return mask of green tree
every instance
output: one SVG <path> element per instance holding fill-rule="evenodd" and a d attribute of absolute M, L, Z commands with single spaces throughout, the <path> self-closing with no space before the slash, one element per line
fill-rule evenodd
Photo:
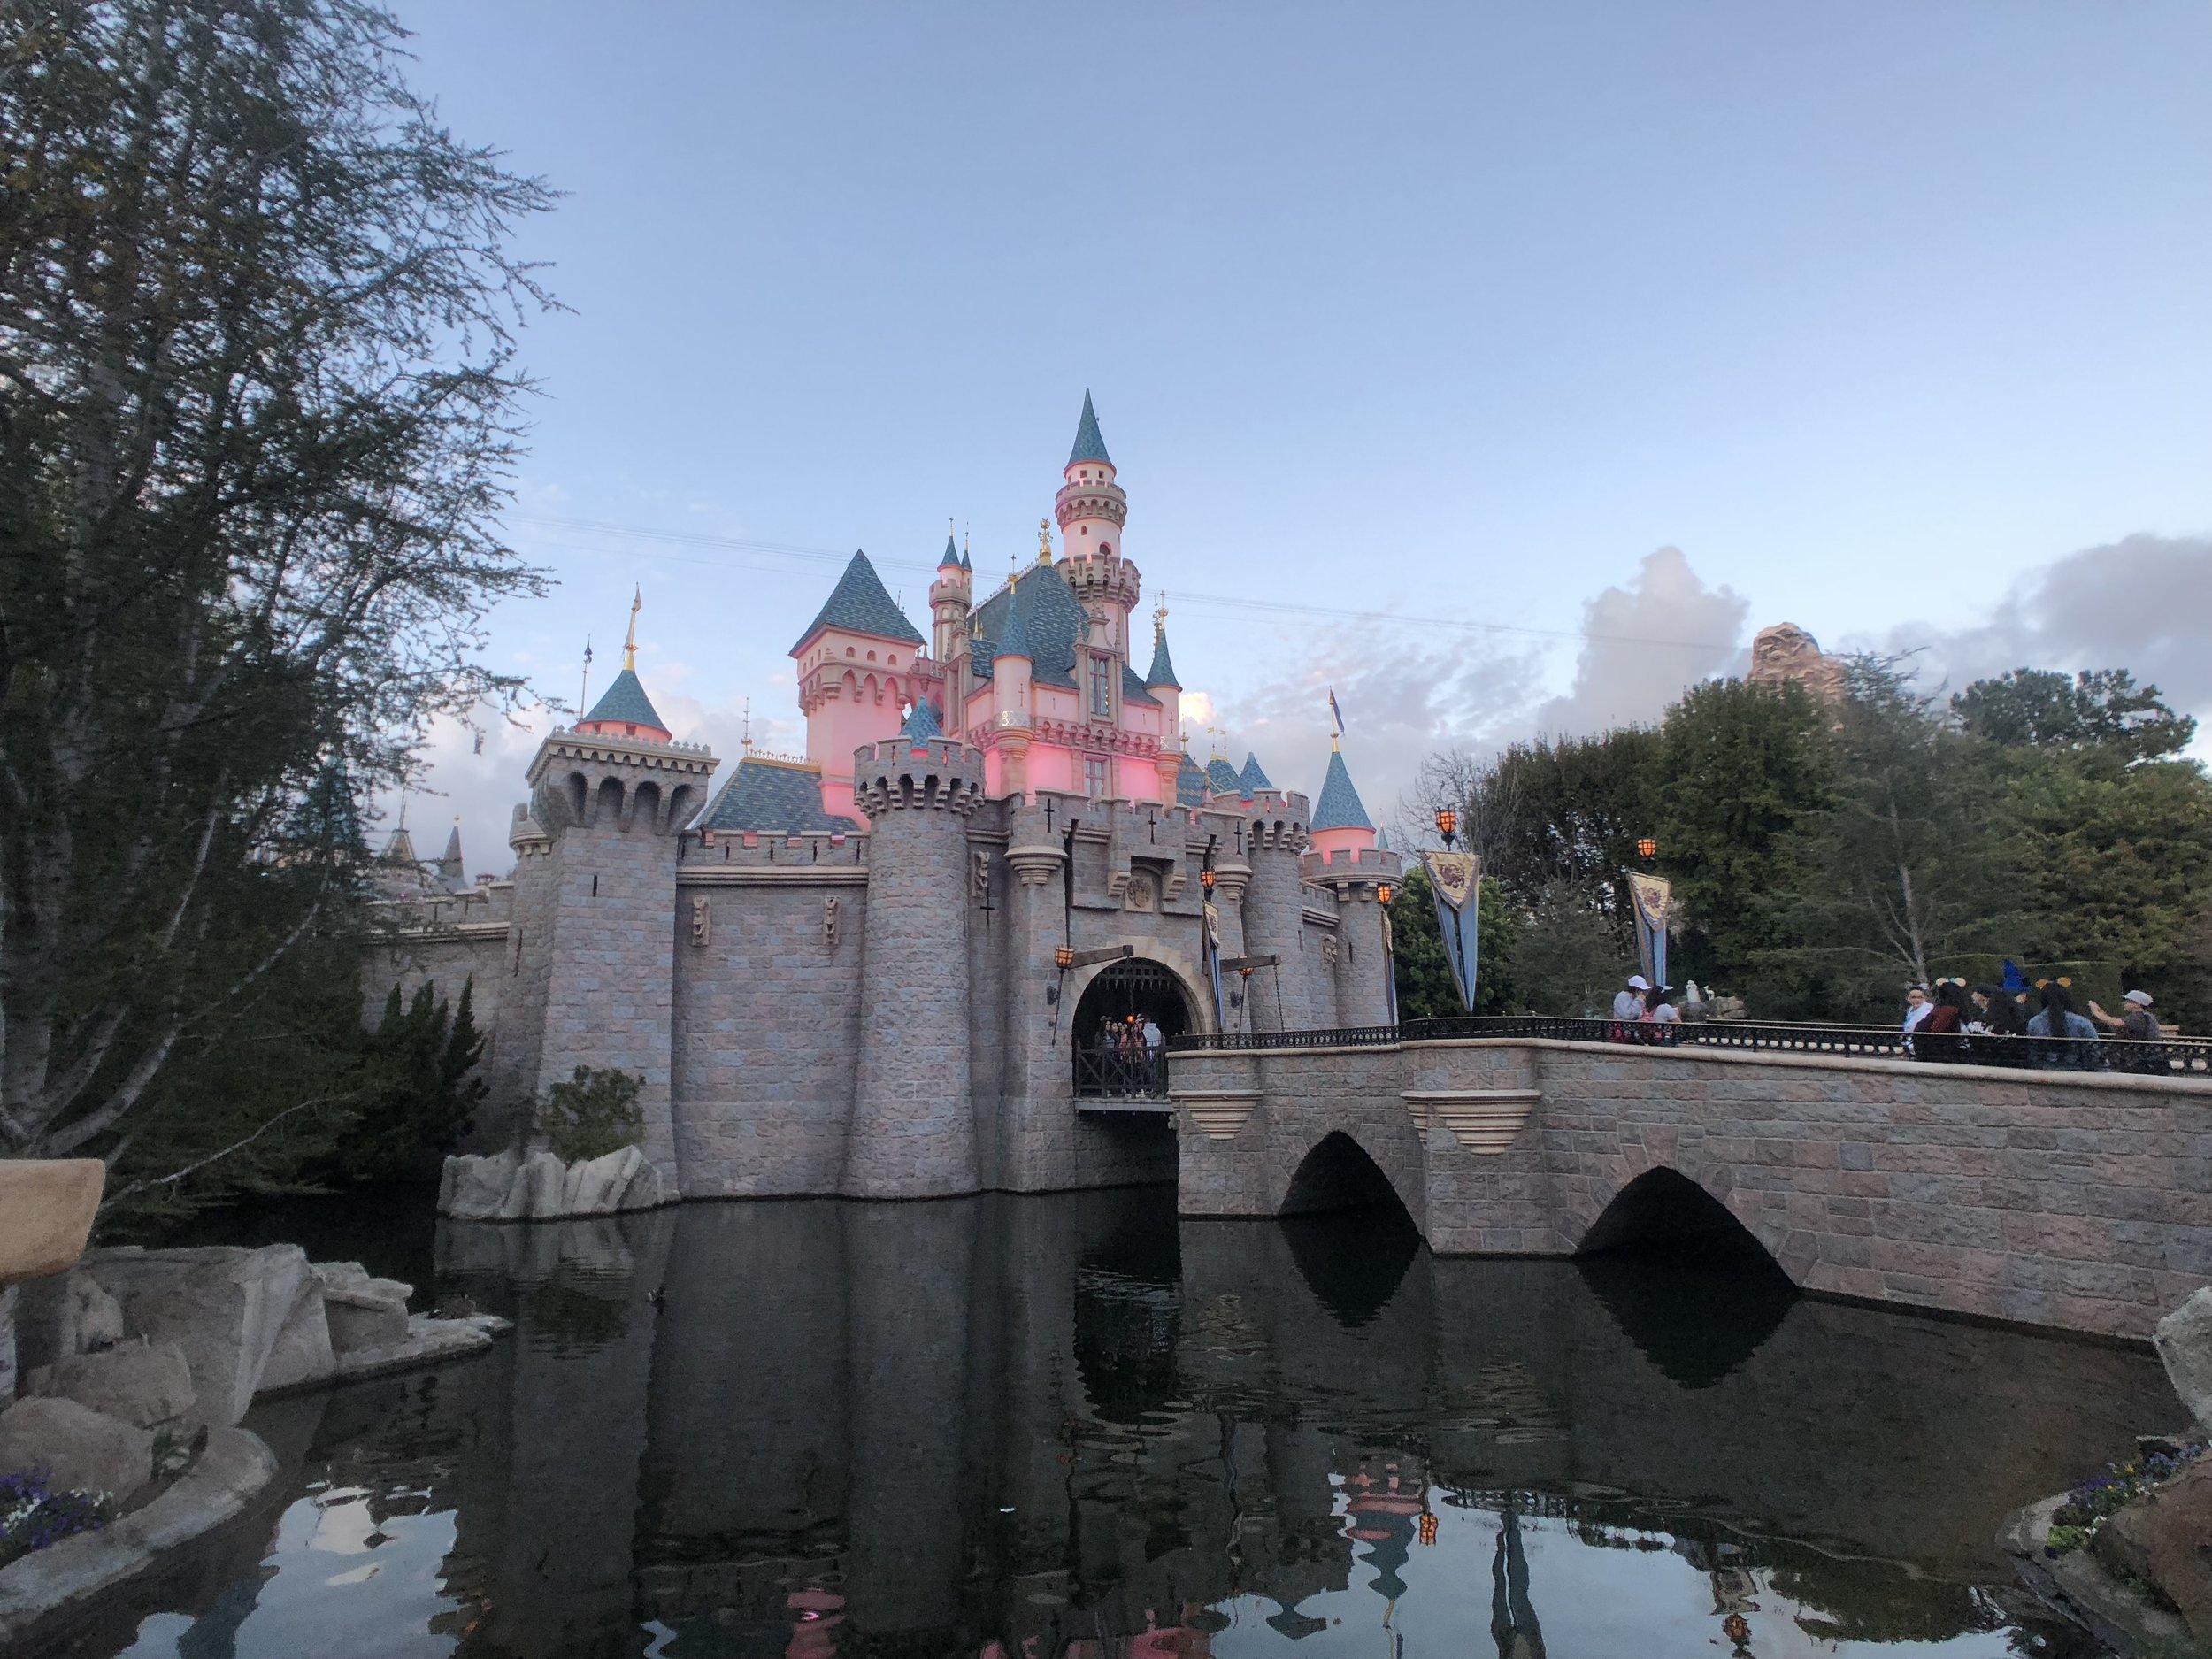
<path fill-rule="evenodd" d="M 540 584 L 495 534 L 518 443 L 513 329 L 543 296 L 507 247 L 514 222 L 549 205 L 550 192 L 454 138 L 401 77 L 400 31 L 388 14 L 349 0 L 19 0 L 0 43 L 0 1152 L 20 1156 L 145 1152 L 131 1119 L 207 1110 L 208 1095 L 174 1071 L 196 1055 L 253 1052 L 252 1010 L 288 956 L 350 925 L 357 872 L 335 805 L 303 812 L 319 786 L 357 795 L 405 776 L 427 720 L 518 691 L 480 661 L 487 607 Z M 263 1104 L 287 1112 L 308 1096 L 275 1092 Z"/>
<path fill-rule="evenodd" d="M 1974 682 L 1951 699 L 1951 710 L 1968 734 L 2001 746 L 2111 752 L 2134 762 L 2177 755 L 2193 740 L 2196 724 L 2193 718 L 2178 715 L 2162 702 L 2156 685 L 2137 687 L 2129 670 L 2080 671 L 2071 680 L 2062 672 L 2024 668 Z"/>
<path fill-rule="evenodd" d="M 391 987 L 380 1023 L 363 1042 L 361 1100 L 353 1111 L 351 1125 L 333 1152 L 333 1167 L 341 1178 L 356 1181 L 398 1179 L 419 1171 L 428 1159 L 452 1150 L 472 1125 L 473 1114 L 488 1090 L 476 1072 L 485 1042 L 473 1020 L 472 979 L 465 981 L 457 1006 L 437 998 L 426 980 L 403 1007 L 398 985 Z"/>
<path fill-rule="evenodd" d="M 1793 681 L 1777 686 L 1718 680 L 1694 687 L 1668 711 L 1663 724 L 1658 822 L 1659 868 L 1670 879 L 1686 925 L 1678 949 L 1678 977 L 1721 974 L 1740 979 L 1751 964 L 1782 941 L 1775 895 L 1791 889 L 1803 875 L 1792 863 L 1797 834 L 1813 816 L 1831 808 L 1835 783 L 1834 758 L 1828 732 L 1832 713 Z"/>
<path fill-rule="evenodd" d="M 552 1151 L 565 1162 L 595 1158 L 638 1141 L 642 1133 L 642 1114 L 636 1102 L 642 1079 L 617 1069 L 595 1069 L 579 1065 L 569 1081 L 551 1085 L 540 1115 L 540 1126 Z"/>
<path fill-rule="evenodd" d="M 1434 890 L 1424 867 L 1416 863 L 1393 894 L 1389 914 L 1393 937 L 1394 966 L 1401 1019 L 1445 1018 L 1466 1014 L 1455 987 L 1437 915 Z M 1476 1014 L 1489 1015 L 1517 1011 L 1518 998 L 1517 971 L 1520 928 L 1498 882 L 1486 878 L 1477 895 Z"/>

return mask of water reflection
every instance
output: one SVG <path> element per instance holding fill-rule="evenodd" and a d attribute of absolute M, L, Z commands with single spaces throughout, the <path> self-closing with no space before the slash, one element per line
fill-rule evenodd
<path fill-rule="evenodd" d="M 979 1659 L 1102 1659 L 1170 1654 L 1487 1652 L 1789 1653 L 1911 1640 L 1966 1654 L 2079 1650 L 2070 1635 L 2030 1617 L 1991 1539 L 2005 1509 L 2068 1480 L 2178 1410 L 2149 1356 L 1778 1296 L 1726 1266 L 1432 1260 L 1389 1218 L 1367 1214 L 1279 1224 L 1176 1221 L 1171 1194 L 1120 1194 L 872 1206 L 810 1201 L 708 1206 L 588 1224 L 440 1230 L 436 1288 L 516 1316 L 521 1329 L 483 1359 L 256 1413 L 294 1474 L 284 1503 L 82 1635 L 85 1655 L 791 1655 L 955 1653 Z"/>

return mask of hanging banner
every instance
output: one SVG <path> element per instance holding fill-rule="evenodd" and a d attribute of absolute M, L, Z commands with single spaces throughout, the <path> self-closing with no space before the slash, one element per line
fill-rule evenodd
<path fill-rule="evenodd" d="M 1473 915 L 1479 887 L 1479 856 L 1470 853 L 1423 851 L 1421 857 L 1435 894 L 1438 921 L 1446 952 L 1463 1008 L 1471 1014 L 1474 1010 L 1479 936 Z"/>
<path fill-rule="evenodd" d="M 1625 873 L 1632 898 L 1641 971 L 1655 987 L 1666 986 L 1668 935 L 1671 926 L 1671 883 L 1664 878 L 1632 872 Z"/>

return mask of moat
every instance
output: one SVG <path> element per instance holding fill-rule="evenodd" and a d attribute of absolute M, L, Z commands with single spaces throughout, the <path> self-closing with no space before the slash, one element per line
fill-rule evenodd
<path fill-rule="evenodd" d="M 434 1226 L 420 1203 L 386 1215 L 332 1199 L 270 1217 L 270 1232 L 416 1283 L 419 1305 L 464 1295 L 518 1324 L 490 1354 L 446 1369 L 257 1407 L 249 1420 L 286 1464 L 272 1503 L 79 1633 L 73 1655 L 249 1656 L 972 1655 L 997 1659 L 1115 1659 L 1124 1655 L 1786 1655 L 1908 1643 L 1960 1655 L 2094 1653 L 2019 1591 L 1993 1536 L 2010 1508 L 2066 1485 L 2184 1416 L 2152 1354 L 1798 1297 L 1762 1257 L 1434 1260 L 1394 1210 L 1283 1222 L 1177 1220 L 1171 1191 L 862 1206 L 825 1200 L 695 1205 L 595 1223 Z"/>

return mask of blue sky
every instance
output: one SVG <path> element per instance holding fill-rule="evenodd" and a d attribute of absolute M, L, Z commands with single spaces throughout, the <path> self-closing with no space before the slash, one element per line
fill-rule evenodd
<path fill-rule="evenodd" d="M 834 557 L 864 545 L 915 616 L 949 517 L 971 528 L 979 574 L 1032 554 L 1087 387 L 1133 503 L 1125 547 L 1169 603 L 1177 666 L 1283 784 L 1318 787 L 1326 683 L 1344 700 L 1355 775 L 1380 814 L 1427 748 L 1654 714 L 1684 681 L 1730 667 L 1756 626 L 1789 618 L 1831 642 L 1925 644 L 1939 672 L 2124 649 L 2129 639 L 2005 624 L 2116 561 L 2058 562 L 2134 534 L 2200 539 L 2212 528 L 2212 9 L 2199 4 L 1540 4 L 1443 6 L 637 6 L 442 1 L 399 8 L 416 36 L 416 79 L 457 129 L 569 193 L 522 241 L 570 310 L 530 327 L 525 356 L 546 387 L 511 530 L 562 585 L 495 617 L 495 655 L 571 700 L 588 630 L 608 672 L 634 581 L 645 588 L 641 671 L 677 725 L 731 750 L 748 696 L 763 739 L 798 746 L 786 649 L 835 577 Z M 499 838 L 531 741 L 495 731 L 482 749 L 447 736 L 415 824 L 463 813 L 472 868 L 506 868 Z M 2201 611 L 2150 628 L 2145 664 L 2204 656 Z"/>

